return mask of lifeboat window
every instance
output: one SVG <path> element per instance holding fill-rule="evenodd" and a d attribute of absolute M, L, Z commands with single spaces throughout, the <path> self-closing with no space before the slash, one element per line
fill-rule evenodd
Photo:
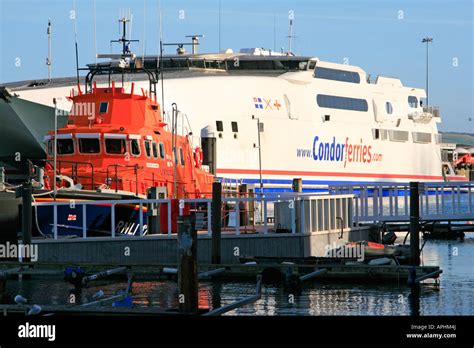
<path fill-rule="evenodd" d="M 108 102 L 102 102 L 100 103 L 99 112 L 102 113 L 107 113 L 108 107 Z"/>
<path fill-rule="evenodd" d="M 146 155 L 149 159 L 151 156 L 151 147 L 150 145 L 151 141 L 149 140 L 145 140 L 144 144 L 145 146 Z"/>
<path fill-rule="evenodd" d="M 141 152 L 139 140 L 137 139 L 132 139 L 131 141 L 130 139 L 130 144 L 131 154 L 134 156 L 140 156 Z"/>
<path fill-rule="evenodd" d="M 180 162 L 183 167 L 185 163 L 183 149 L 181 148 L 179 149 L 180 157 Z"/>
<path fill-rule="evenodd" d="M 238 132 L 238 126 L 237 122 L 233 121 L 232 123 L 231 121 L 232 132 L 236 132 L 234 133 Z"/>
<path fill-rule="evenodd" d="M 221 121 L 216 121 L 216 127 L 218 132 L 223 132 L 223 122 Z"/>
<path fill-rule="evenodd" d="M 70 155 L 74 153 L 74 143 L 72 139 L 58 139 L 58 155 Z M 48 154 L 51 156 L 55 155 L 54 154 L 54 141 L 52 138 L 48 143 Z"/>
<path fill-rule="evenodd" d="M 156 159 L 157 158 L 158 158 L 157 144 L 156 142 L 152 142 L 153 157 Z"/>
<path fill-rule="evenodd" d="M 73 154 L 74 152 L 74 147 L 73 140 L 71 139 L 57 139 L 57 151 L 58 155 L 62 155 Z M 53 150 L 54 148 L 54 139 L 53 141 Z"/>
<path fill-rule="evenodd" d="M 160 143 L 159 146 L 160 155 L 161 159 L 164 159 L 165 157 L 165 148 L 163 143 Z"/>
<path fill-rule="evenodd" d="M 126 150 L 126 144 L 124 139 L 105 139 L 105 143 L 106 151 L 109 154 L 125 154 Z"/>
<path fill-rule="evenodd" d="M 88 154 L 93 153 L 99 153 L 100 151 L 100 143 L 99 139 L 93 138 L 82 138 L 78 140 L 79 142 L 79 151 L 82 153 Z"/>

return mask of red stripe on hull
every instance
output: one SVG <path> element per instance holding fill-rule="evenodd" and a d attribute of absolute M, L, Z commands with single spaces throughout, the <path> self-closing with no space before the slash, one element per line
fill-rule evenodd
<path fill-rule="evenodd" d="M 398 174 L 385 174 L 363 173 L 353 173 L 331 172 L 321 172 L 299 171 L 271 170 L 262 170 L 262 174 L 275 175 L 290 175 L 313 176 L 320 176 L 349 177 L 354 177 L 359 178 L 363 177 L 374 178 L 405 179 L 432 180 L 444 181 L 443 176 L 422 175 Z M 246 169 L 229 169 L 225 168 L 223 169 L 217 169 L 217 174 L 259 174 L 260 170 Z M 447 180 L 460 181 L 467 181 L 467 178 L 453 176 L 449 176 Z"/>

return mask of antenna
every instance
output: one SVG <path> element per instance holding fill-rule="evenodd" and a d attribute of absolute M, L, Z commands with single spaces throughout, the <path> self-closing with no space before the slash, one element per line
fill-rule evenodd
<path fill-rule="evenodd" d="M 143 12 L 144 10 L 143 21 L 143 27 L 142 44 L 142 62 L 144 63 L 145 50 L 145 46 L 146 28 L 146 0 L 144 0 L 144 7 Z"/>
<path fill-rule="evenodd" d="M 219 17 L 218 26 L 218 35 L 219 51 L 217 52 L 221 52 L 221 0 L 219 0 L 219 14 L 218 19 Z"/>
<path fill-rule="evenodd" d="M 122 25 L 122 37 L 117 40 L 112 40 L 109 42 L 114 43 L 121 43 L 122 45 L 122 55 L 125 56 L 131 56 L 130 45 L 133 42 L 139 42 L 139 40 L 137 40 L 127 39 L 127 22 L 131 22 L 130 21 L 127 17 L 123 16 L 124 17 L 119 18 L 119 26 Z"/>
<path fill-rule="evenodd" d="M 77 15 L 76 11 L 75 0 L 73 0 L 73 10 L 74 16 L 73 18 L 74 22 L 75 42 L 75 46 L 76 64 L 76 68 L 77 82 L 78 86 L 80 84 L 79 73 L 79 63 L 78 52 L 77 33 Z"/>
<path fill-rule="evenodd" d="M 274 16 L 273 31 L 273 41 L 274 47 L 273 49 L 275 53 L 277 51 L 276 42 L 276 12 L 274 12 Z"/>
<path fill-rule="evenodd" d="M 51 83 L 51 72 L 52 68 L 51 51 L 51 20 L 49 17 L 48 22 L 47 30 L 48 40 L 48 56 L 46 60 L 46 64 L 48 67 L 48 82 Z"/>
<path fill-rule="evenodd" d="M 161 4 L 161 0 L 159 0 L 158 4 L 159 16 L 159 50 L 160 48 L 159 57 L 159 62 L 157 59 L 157 66 L 161 79 L 161 107 L 163 115 L 164 117 L 165 115 L 165 108 L 164 95 L 164 91 L 163 62 L 163 47 L 162 26 L 162 17 Z"/>
<path fill-rule="evenodd" d="M 94 40 L 95 58 L 95 62 L 97 65 L 97 40 L 96 33 L 97 29 L 96 24 L 96 0 L 94 0 L 93 3 L 93 11 L 94 17 L 93 15 L 94 23 Z"/>
<path fill-rule="evenodd" d="M 289 22 L 289 35 L 287 36 L 288 40 L 288 52 L 291 53 L 292 51 L 292 41 L 294 37 L 293 34 L 293 19 L 290 19 Z"/>

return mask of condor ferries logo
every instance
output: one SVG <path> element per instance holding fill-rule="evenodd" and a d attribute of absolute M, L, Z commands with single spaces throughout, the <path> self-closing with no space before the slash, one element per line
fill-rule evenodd
<path fill-rule="evenodd" d="M 313 145 L 311 149 L 307 149 L 297 148 L 297 157 L 304 158 L 311 158 L 315 161 L 320 161 L 341 162 L 345 169 L 349 163 L 354 163 L 369 164 L 373 162 L 382 162 L 382 154 L 375 151 L 374 150 L 372 145 L 365 144 L 362 138 L 355 141 L 352 140 L 347 136 L 343 142 L 338 141 L 334 136 L 328 140 L 315 136 L 313 140 Z"/>

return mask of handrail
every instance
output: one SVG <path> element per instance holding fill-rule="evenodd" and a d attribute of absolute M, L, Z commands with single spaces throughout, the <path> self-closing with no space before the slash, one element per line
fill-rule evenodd
<path fill-rule="evenodd" d="M 62 166 L 60 165 L 63 163 L 68 163 L 72 164 L 71 167 L 71 173 L 72 179 L 76 182 L 78 178 L 90 178 L 91 180 L 91 189 L 94 189 L 94 165 L 90 162 L 73 161 L 63 160 L 57 160 L 58 168 L 56 168 L 58 172 L 59 173 L 55 173 L 55 177 L 57 175 L 61 175 L 61 170 Z M 86 165 L 91 167 L 91 176 L 79 176 L 78 173 L 78 165 Z M 48 163 L 54 166 L 54 161 L 52 160 L 44 160 L 45 164 Z"/>
<path fill-rule="evenodd" d="M 138 169 L 142 167 L 137 164 L 133 165 L 115 164 L 111 164 L 107 166 L 106 171 L 106 180 L 110 179 L 109 178 L 109 167 L 115 167 L 115 192 L 118 192 L 118 167 L 125 168 L 132 168 L 134 169 L 135 179 L 135 194 L 138 195 Z"/>

